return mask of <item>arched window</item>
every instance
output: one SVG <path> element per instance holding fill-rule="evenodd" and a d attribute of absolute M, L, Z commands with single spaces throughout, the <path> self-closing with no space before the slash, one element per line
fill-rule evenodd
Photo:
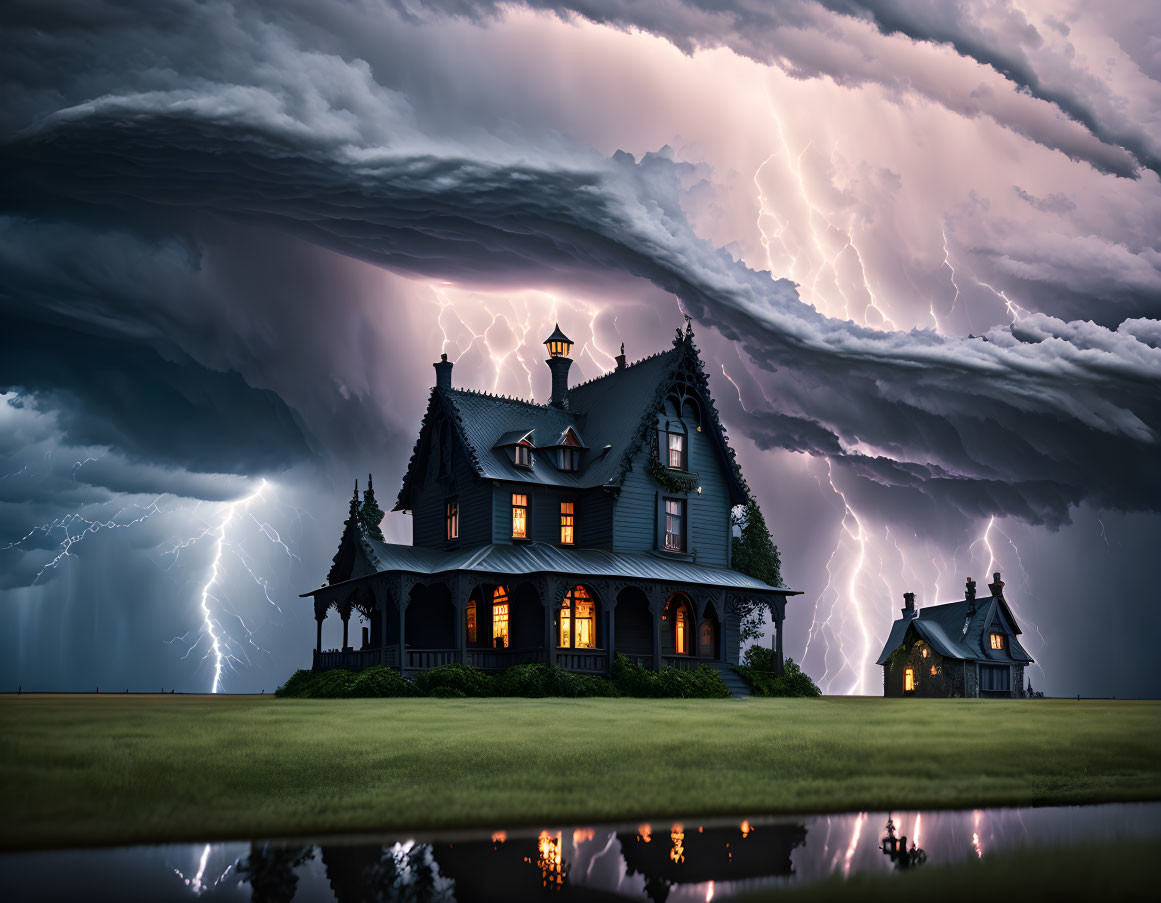
<path fill-rule="evenodd" d="M 470 599 L 466 609 L 466 622 L 467 642 L 473 644 L 477 642 L 478 636 L 477 611 L 477 604 L 474 599 Z"/>
<path fill-rule="evenodd" d="M 588 592 L 583 586 L 578 585 L 574 587 L 565 595 L 560 612 L 560 633 L 559 642 L 560 648 L 590 649 L 596 648 L 596 631 L 595 604 Z"/>
<path fill-rule="evenodd" d="M 688 437 L 686 428 L 681 420 L 667 420 L 659 431 L 659 452 L 661 464 L 671 469 L 688 470 Z"/>
<path fill-rule="evenodd" d="M 492 617 L 492 648 L 509 648 L 509 613 L 508 592 L 506 586 L 496 586 L 493 594 Z"/>
<path fill-rule="evenodd" d="M 690 629 L 688 611 L 683 602 L 677 607 L 675 622 L 675 645 L 677 654 L 689 654 L 690 650 Z"/>

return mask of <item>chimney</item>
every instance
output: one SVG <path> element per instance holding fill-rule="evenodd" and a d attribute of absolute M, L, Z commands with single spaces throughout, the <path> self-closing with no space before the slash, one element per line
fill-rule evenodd
<path fill-rule="evenodd" d="M 552 334 L 544 342 L 548 350 L 549 356 L 546 362 L 550 370 L 552 378 L 550 405 L 564 410 L 568 410 L 568 372 L 572 362 L 568 356 L 573 342 L 562 332 L 557 324 Z"/>
<path fill-rule="evenodd" d="M 620 347 L 620 353 L 615 357 L 616 363 L 616 370 L 621 370 L 625 369 L 626 364 L 625 349 L 623 341 Z"/>
<path fill-rule="evenodd" d="M 993 582 L 989 585 L 989 589 L 993 597 L 1002 598 L 1003 592 L 1004 582 L 1002 581 L 1000 572 L 995 572 L 993 576 Z"/>
<path fill-rule="evenodd" d="M 965 598 L 969 603 L 969 612 L 974 613 L 975 609 L 976 589 L 976 583 L 973 578 L 968 577 L 965 583 Z"/>
<path fill-rule="evenodd" d="M 447 354 L 441 354 L 441 360 L 433 364 L 436 371 L 436 388 L 446 390 L 451 390 L 451 379 L 453 363 L 447 360 Z"/>
<path fill-rule="evenodd" d="M 916 617 L 915 602 L 915 592 L 907 592 L 903 594 L 905 604 L 902 613 L 903 617 L 908 619 Z"/>

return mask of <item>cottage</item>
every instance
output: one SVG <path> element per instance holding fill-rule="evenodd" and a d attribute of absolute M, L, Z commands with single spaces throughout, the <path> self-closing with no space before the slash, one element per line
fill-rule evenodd
<path fill-rule="evenodd" d="M 1021 631 L 1003 594 L 1004 584 L 998 571 L 989 587 L 992 596 L 977 599 L 975 580 L 967 579 L 964 600 L 915 609 L 915 593 L 905 593 L 901 619 L 895 621 L 877 664 L 883 666 L 884 696 L 1023 698 L 1024 667 L 1033 661 L 1017 639 Z"/>
<path fill-rule="evenodd" d="M 310 592 L 317 622 L 314 669 L 387 665 L 407 673 L 457 661 L 488 670 L 537 661 L 580 672 L 608 673 L 618 652 L 648 667 L 714 665 L 725 674 L 738 662 L 740 611 L 757 603 L 768 607 L 773 616 L 775 660 L 781 667 L 785 600 L 796 592 L 762 582 L 731 569 L 731 510 L 748 500 L 748 491 L 709 393 L 707 378 L 688 324 L 670 349 L 629 365 L 622 349 L 613 372 L 569 388 L 571 342 L 558 327 L 546 341 L 552 393 L 547 405 L 452 387 L 452 362 L 442 355 L 418 438 L 394 508 L 412 516 L 412 545 L 385 543 L 371 484 L 360 504 L 357 487 L 326 585 Z M 343 649 L 322 650 L 322 624 L 332 610 L 343 620 Z M 349 644 L 348 622 L 353 611 L 367 619 L 359 649 Z"/>

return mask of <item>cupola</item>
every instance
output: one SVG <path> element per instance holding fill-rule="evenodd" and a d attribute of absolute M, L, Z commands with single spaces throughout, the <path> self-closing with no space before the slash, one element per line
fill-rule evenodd
<path fill-rule="evenodd" d="M 550 404 L 555 407 L 568 410 L 568 372 L 572 362 L 569 356 L 573 342 L 561 330 L 557 323 L 553 332 L 544 342 L 549 355 L 546 362 L 551 372 L 551 391 Z"/>

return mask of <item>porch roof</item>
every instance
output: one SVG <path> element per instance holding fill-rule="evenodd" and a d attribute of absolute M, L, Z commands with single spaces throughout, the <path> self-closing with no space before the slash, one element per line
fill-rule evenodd
<path fill-rule="evenodd" d="M 527 575 L 550 573 L 582 577 L 618 578 L 704 585 L 758 593 L 788 596 L 802 594 L 786 587 L 774 587 L 732 569 L 706 566 L 682 560 L 668 560 L 652 554 L 619 553 L 597 549 L 568 549 L 546 543 L 490 544 L 458 550 L 443 551 L 381 542 L 363 536 L 363 548 L 377 572 L 405 572 L 415 574 L 432 574 L 462 571 L 484 574 L 509 575 Z M 302 596 L 312 596 L 329 588 L 324 586 Z"/>

